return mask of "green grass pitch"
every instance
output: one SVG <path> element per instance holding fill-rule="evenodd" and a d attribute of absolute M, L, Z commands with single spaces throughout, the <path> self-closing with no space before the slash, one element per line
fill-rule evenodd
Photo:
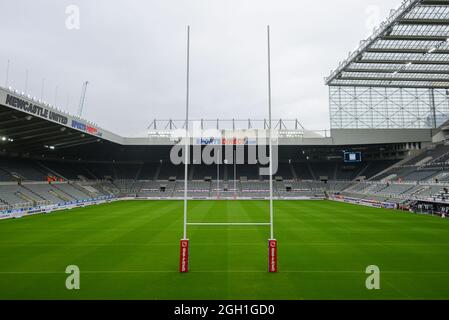
<path fill-rule="evenodd" d="M 275 232 L 279 248 L 279 274 L 267 273 L 267 242 L 269 235 L 269 226 L 190 226 L 188 233 L 190 241 L 190 273 L 178 274 L 179 241 L 182 236 L 182 201 L 122 201 L 106 204 L 17 219 L 0 221 L 0 299 L 449 299 L 449 221 L 439 218 L 326 201 L 275 201 Z M 189 222 L 268 222 L 268 201 L 189 201 Z M 65 288 L 65 268 L 69 265 L 78 265 L 81 271 L 81 290 L 70 291 Z M 370 265 L 379 265 L 381 289 L 368 291 L 365 287 L 365 268 Z"/>

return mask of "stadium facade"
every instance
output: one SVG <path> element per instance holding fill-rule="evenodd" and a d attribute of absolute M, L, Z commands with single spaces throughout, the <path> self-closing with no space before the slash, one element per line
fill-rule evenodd
<path fill-rule="evenodd" d="M 378 206 L 410 208 L 420 202 L 434 203 L 436 208 L 444 206 L 449 195 L 449 147 L 446 143 L 449 133 L 449 0 L 407 0 L 384 23 L 325 79 L 329 87 L 330 131 L 315 132 L 304 129 L 297 120 L 278 120 L 272 125 L 278 137 L 278 170 L 275 175 L 274 194 L 277 199 L 332 199 Z M 185 123 L 173 120 L 153 120 L 145 137 L 132 138 L 120 136 L 89 121 L 67 113 L 10 88 L 0 88 L 0 210 L 3 218 L 121 199 L 180 199 L 184 192 L 183 166 L 170 162 L 170 151 L 177 144 Z M 269 188 L 267 178 L 259 173 L 260 163 L 236 163 L 222 152 L 217 165 L 190 162 L 188 197 L 196 199 L 262 199 L 268 197 Z M 203 149 L 212 144 L 232 146 L 233 150 L 242 149 L 247 155 L 259 132 L 271 127 L 265 120 L 214 120 L 200 119 L 191 123 L 201 131 L 201 138 L 193 137 L 189 144 L 198 145 Z M 212 128 L 219 133 L 212 136 L 202 132 Z M 258 141 L 255 147 L 264 148 Z"/>

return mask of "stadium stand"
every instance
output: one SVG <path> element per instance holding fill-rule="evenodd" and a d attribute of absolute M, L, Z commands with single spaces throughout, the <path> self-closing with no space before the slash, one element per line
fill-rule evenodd
<path fill-rule="evenodd" d="M 183 166 L 177 166 L 167 163 L 154 162 L 138 163 L 117 163 L 48 161 L 28 159 L 20 159 L 14 162 L 9 158 L 0 158 L 0 209 L 23 208 L 39 205 L 86 201 L 101 197 L 170 198 L 180 198 L 184 196 L 184 180 L 178 178 L 183 176 Z M 372 201 L 387 201 L 400 204 L 409 201 L 423 200 L 446 201 L 449 182 L 448 147 L 442 143 L 430 146 L 421 152 L 399 162 L 391 160 L 369 161 L 353 164 L 331 161 L 281 163 L 275 179 L 273 191 L 276 198 L 322 198 L 337 195 Z M 189 198 L 266 198 L 269 194 L 269 184 L 267 180 L 260 180 L 258 165 L 237 165 L 237 181 L 226 179 L 233 176 L 233 166 L 221 165 L 218 189 L 216 178 L 216 165 L 195 165 L 190 174 L 188 194 Z M 46 182 L 48 174 L 59 178 L 55 181 Z M 358 181 L 360 176 L 367 179 Z M 328 180 L 321 181 L 326 176 Z"/>
<path fill-rule="evenodd" d="M 56 204 L 71 201 L 81 201 L 103 196 L 150 198 L 181 198 L 184 194 L 184 181 L 178 178 L 183 176 L 183 166 L 177 166 L 167 163 L 154 162 L 140 163 L 116 163 L 48 161 L 25 159 L 13 163 L 4 157 L 0 162 L 1 182 L 0 205 L 4 207 L 24 207 L 39 203 L 51 203 Z M 410 164 L 422 157 L 436 159 L 445 154 L 444 147 L 431 147 L 419 157 L 409 161 L 399 167 L 394 166 L 386 170 L 395 161 L 375 161 L 353 164 L 349 164 L 333 161 L 285 163 L 280 164 L 273 190 L 276 197 L 287 198 L 300 198 L 304 197 L 319 198 L 334 194 L 349 194 L 372 199 L 404 199 L 408 197 L 412 199 L 435 197 L 441 192 L 442 186 L 433 185 L 431 178 L 438 176 L 440 185 L 449 179 L 449 169 L 437 167 L 439 162 L 432 162 L 432 169 Z M 216 179 L 216 165 L 196 165 L 191 167 L 188 196 L 195 198 L 219 197 L 226 198 L 240 197 L 263 198 L 269 196 L 269 185 L 267 180 L 260 180 L 259 167 L 255 165 L 237 165 L 237 181 L 223 179 L 234 175 L 233 166 L 222 165 L 218 190 Z M 370 180 L 357 182 L 357 178 L 363 175 L 369 176 L 374 175 L 376 171 L 386 171 Z M 56 181 L 49 183 L 44 181 L 48 175 L 53 175 L 69 181 L 69 183 Z M 320 181 L 325 176 L 328 180 Z"/>
<path fill-rule="evenodd" d="M 21 159 L 13 158 L 15 159 L 4 159 L 0 160 L 0 166 L 2 169 L 2 176 L 7 179 L 3 181 L 25 180 L 23 181 L 42 181 L 46 180 L 47 174 L 40 168 L 36 162 L 29 162 L 25 160 Z"/>
<path fill-rule="evenodd" d="M 159 163 L 145 163 L 141 165 L 141 168 L 137 178 L 139 180 L 156 180 L 158 179 L 157 175 L 158 175 L 161 164 Z"/>

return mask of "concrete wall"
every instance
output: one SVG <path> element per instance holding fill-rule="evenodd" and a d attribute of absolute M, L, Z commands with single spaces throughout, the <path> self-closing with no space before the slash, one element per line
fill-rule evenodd
<path fill-rule="evenodd" d="M 346 145 L 369 144 L 405 143 L 410 142 L 432 142 L 432 129 L 332 129 L 331 132 L 332 140 L 332 144 L 337 145 Z"/>

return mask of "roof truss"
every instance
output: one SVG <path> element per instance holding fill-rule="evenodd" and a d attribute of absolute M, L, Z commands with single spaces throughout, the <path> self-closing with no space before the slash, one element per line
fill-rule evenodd
<path fill-rule="evenodd" d="M 399 9 L 393 12 L 389 18 L 378 28 L 370 38 L 362 42 L 359 48 L 344 61 L 339 66 L 326 80 L 326 85 L 345 86 L 372 86 L 403 87 L 449 88 L 449 0 L 405 0 Z"/>

